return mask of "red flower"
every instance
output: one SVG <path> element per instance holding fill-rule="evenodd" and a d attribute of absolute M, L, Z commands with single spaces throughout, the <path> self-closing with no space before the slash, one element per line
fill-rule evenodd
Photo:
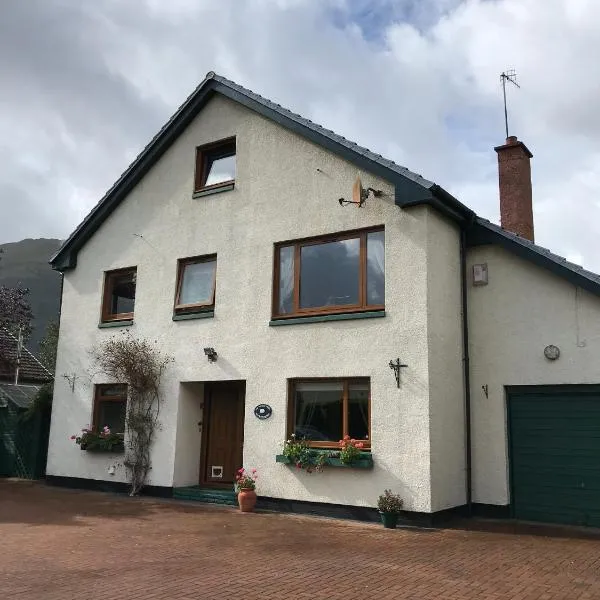
<path fill-rule="evenodd" d="M 76 435 L 72 435 L 70 438 L 71 440 L 75 440 L 77 436 Z"/>

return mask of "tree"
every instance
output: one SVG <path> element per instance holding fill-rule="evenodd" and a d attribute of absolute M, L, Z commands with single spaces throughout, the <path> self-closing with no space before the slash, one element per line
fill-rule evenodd
<path fill-rule="evenodd" d="M 59 332 L 59 326 L 57 321 L 52 321 L 48 323 L 44 336 L 40 342 L 39 357 L 42 364 L 53 374 L 55 373 L 56 364 L 57 348 Z"/>

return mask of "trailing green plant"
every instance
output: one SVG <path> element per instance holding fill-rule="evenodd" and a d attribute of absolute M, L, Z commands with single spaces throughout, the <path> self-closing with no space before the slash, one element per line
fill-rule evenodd
<path fill-rule="evenodd" d="M 306 470 L 307 473 L 311 473 L 314 471 L 321 472 L 326 463 L 329 453 L 311 448 L 305 438 L 299 438 L 293 434 L 284 442 L 283 451 L 283 455 L 298 469 Z"/>
<path fill-rule="evenodd" d="M 339 453 L 339 458 L 342 463 L 346 465 L 350 465 L 357 461 L 361 456 L 361 452 L 364 447 L 363 442 L 357 441 L 355 439 L 351 439 L 349 435 L 345 435 L 343 439 L 339 441 L 340 450 Z"/>
<path fill-rule="evenodd" d="M 123 435 L 112 433 L 108 427 L 104 426 L 102 430 L 96 431 L 88 427 L 83 428 L 80 434 L 71 436 L 71 440 L 80 446 L 82 450 L 93 450 L 95 449 L 109 451 L 113 451 L 118 449 L 123 446 Z"/>
<path fill-rule="evenodd" d="M 151 465 L 151 450 L 159 423 L 160 404 L 162 399 L 160 385 L 163 374 L 168 365 L 174 359 L 163 355 L 157 347 L 157 342 L 152 343 L 146 340 L 133 338 L 127 331 L 108 340 L 92 351 L 92 356 L 101 370 L 114 381 L 127 384 L 127 407 L 125 421 L 126 456 L 123 464 L 127 470 L 130 486 L 130 496 L 137 495 L 145 484 Z"/>
<path fill-rule="evenodd" d="M 401 497 L 397 494 L 393 494 L 390 490 L 386 489 L 383 494 L 380 495 L 377 502 L 377 506 L 380 512 L 385 513 L 400 513 L 402 509 L 403 505 L 403 501 Z"/>

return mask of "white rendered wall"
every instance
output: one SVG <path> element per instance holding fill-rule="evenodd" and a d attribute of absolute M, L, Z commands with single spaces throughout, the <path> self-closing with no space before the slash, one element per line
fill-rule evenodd
<path fill-rule="evenodd" d="M 428 324 L 431 461 L 432 512 L 462 505 L 466 502 L 465 455 L 465 401 L 463 363 L 460 249 L 460 231 L 457 225 L 440 216 L 437 212 L 430 211 L 427 218 L 428 228 Z"/>
<path fill-rule="evenodd" d="M 502 505 L 509 503 L 507 431 L 505 385 L 600 384 L 600 298 L 577 288 L 554 274 L 521 259 L 497 246 L 482 246 L 468 250 L 469 276 L 468 298 L 471 375 L 471 397 L 473 424 L 473 502 Z M 471 286 L 472 264 L 488 263 L 489 282 L 487 286 L 475 287 Z M 561 352 L 559 360 L 549 362 L 542 352 L 549 343 L 558 346 Z M 488 398 L 481 388 L 488 385 Z"/>
<path fill-rule="evenodd" d="M 430 463 L 428 309 L 428 207 L 402 211 L 395 205 L 392 185 L 361 171 L 362 184 L 384 190 L 383 198 L 369 198 L 364 208 L 340 207 L 338 197 L 350 197 L 357 170 L 354 166 L 231 101 L 218 97 L 210 103 L 79 252 L 77 268 L 65 273 L 55 399 L 48 464 L 48 474 L 105 479 L 107 459 L 79 451 L 67 436 L 91 420 L 92 384 L 105 381 L 90 365 L 88 348 L 121 332 L 117 329 L 98 329 L 103 270 L 137 265 L 137 292 L 134 324 L 127 333 L 156 341 L 174 360 L 164 380 L 164 399 L 149 484 L 168 486 L 191 482 L 194 460 L 199 462 L 198 439 L 190 433 L 187 450 L 176 436 L 193 412 L 191 400 L 180 388 L 181 381 L 246 380 L 244 464 L 260 471 L 259 492 L 265 496 L 372 506 L 381 490 L 390 487 L 404 496 L 407 510 L 431 510 Z M 385 224 L 386 242 L 386 318 L 382 318 L 270 327 L 274 242 Z M 326 473 L 308 475 L 274 462 L 286 436 L 287 378 L 370 376 L 372 393 L 372 445 L 375 470 L 328 469 Z M 218 254 L 215 318 L 172 322 L 177 258 L 214 253 Z M 235 191 L 192 199 L 195 146 L 237 135 L 237 171 Z M 402 371 L 403 384 L 398 390 L 388 362 L 398 356 L 409 366 Z M 274 416 L 262 422 L 255 418 L 252 410 L 259 403 L 271 404 Z M 201 350 L 207 345 L 217 349 L 218 362 L 210 364 Z M 73 394 L 61 374 L 79 374 Z M 450 339 L 456 336 L 453 310 L 447 317 Z M 446 451 L 452 446 L 437 433 L 439 450 Z M 445 271 L 443 254 L 430 265 Z M 447 505 L 446 499 L 439 497 L 435 505 Z"/>
<path fill-rule="evenodd" d="M 181 383 L 178 402 L 179 406 L 177 416 L 177 430 L 176 430 L 173 486 L 180 486 L 197 485 L 200 473 L 199 464 L 203 420 L 204 388 L 203 383 Z"/>

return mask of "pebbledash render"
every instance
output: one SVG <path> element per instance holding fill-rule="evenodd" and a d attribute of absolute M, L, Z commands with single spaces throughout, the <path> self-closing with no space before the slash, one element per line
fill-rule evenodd
<path fill-rule="evenodd" d="M 127 392 L 96 371 L 89 349 L 122 332 L 153 341 L 174 360 L 164 374 L 159 429 L 152 452 L 149 489 L 168 495 L 183 487 L 232 490 L 234 470 L 242 466 L 259 470 L 258 494 L 272 505 L 373 507 L 384 488 L 401 494 L 407 516 L 433 516 L 449 509 L 519 516 L 529 498 L 512 475 L 521 473 L 520 448 L 511 448 L 511 394 L 580 394 L 595 411 L 600 372 L 597 356 L 600 343 L 600 279 L 503 228 L 484 221 L 439 186 L 211 72 L 61 248 L 51 263 L 64 274 L 58 355 L 47 471 L 50 482 L 106 486 L 127 481 L 121 455 L 81 451 L 69 437 L 87 425 L 121 427 Z M 288 436 L 295 432 L 320 448 L 333 447 L 344 433 L 363 440 L 372 458 L 372 469 L 328 467 L 312 475 L 276 461 Z M 498 150 L 501 194 L 509 198 L 511 229 L 533 234 L 532 208 L 519 205 L 531 201 L 528 149 L 511 137 Z M 580 519 L 593 524 L 593 510 L 585 508 Z M 548 358 L 548 345 L 559 348 L 560 358 Z M 399 376 L 389 365 L 399 359 Z"/>

